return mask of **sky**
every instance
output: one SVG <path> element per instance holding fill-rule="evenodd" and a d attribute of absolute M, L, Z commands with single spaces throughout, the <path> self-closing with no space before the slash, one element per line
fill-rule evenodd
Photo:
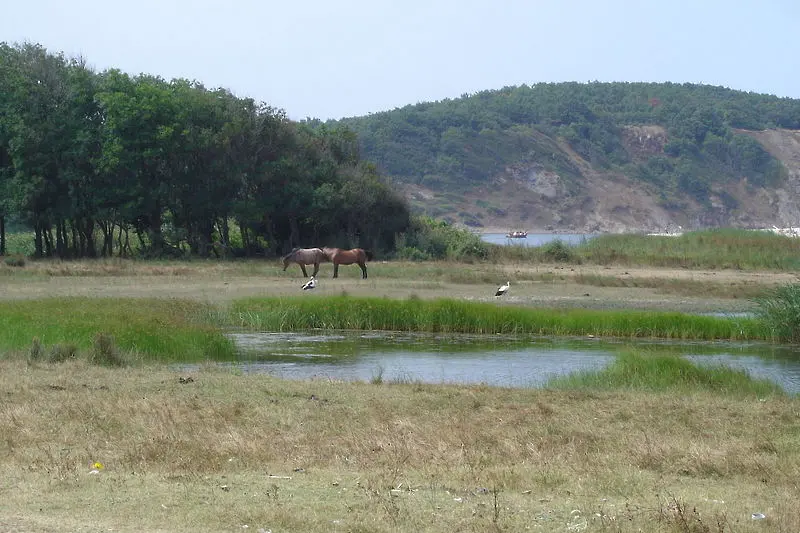
<path fill-rule="evenodd" d="M 101 0 L 0 0 L 0 41 L 38 43 L 54 53 L 83 57 L 96 71 L 116 68 L 134 75 L 141 73 L 200 81 L 208 88 L 224 87 L 239 97 L 248 97 L 285 110 L 291 119 L 318 118 L 324 120 L 363 115 L 508 86 L 543 82 L 636 81 L 709 84 L 800 99 L 800 0 L 353 0 Z"/>

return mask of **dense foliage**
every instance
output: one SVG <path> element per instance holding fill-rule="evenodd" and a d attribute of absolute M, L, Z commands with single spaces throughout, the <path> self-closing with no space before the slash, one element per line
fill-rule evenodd
<path fill-rule="evenodd" d="M 393 247 L 395 234 L 406 231 L 410 221 L 407 204 L 378 173 L 375 166 L 360 158 L 356 135 L 344 127 L 300 124 L 289 121 L 282 111 L 186 80 L 168 81 L 149 75 L 130 76 L 114 69 L 96 74 L 81 61 L 49 53 L 39 45 L 0 45 L 0 255 L 5 251 L 5 225 L 8 220 L 33 229 L 35 256 L 84 257 L 141 252 L 149 256 L 180 255 L 279 253 L 297 245 L 360 246 L 379 250 Z"/>
<path fill-rule="evenodd" d="M 440 190 L 455 190 L 467 184 L 487 182 L 510 165 L 529 162 L 560 174 L 573 187 L 579 186 L 580 172 L 557 139 L 565 141 L 568 147 L 598 169 L 617 170 L 660 187 L 665 201 L 683 194 L 707 205 L 711 185 L 746 176 L 752 185 L 770 185 L 782 178 L 783 168 L 753 137 L 736 133 L 736 129 L 800 128 L 800 100 L 742 92 L 706 85 L 662 83 L 596 83 L 543 83 L 490 90 L 432 103 L 421 103 L 385 112 L 338 121 L 358 132 L 364 154 L 397 180 Z M 632 154 L 623 141 L 633 125 L 662 126 L 666 132 L 666 144 L 656 153 Z"/>

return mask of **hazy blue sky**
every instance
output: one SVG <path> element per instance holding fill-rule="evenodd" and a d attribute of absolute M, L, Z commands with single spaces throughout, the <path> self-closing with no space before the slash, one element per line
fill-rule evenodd
<path fill-rule="evenodd" d="M 513 84 L 568 81 L 664 81 L 706 83 L 738 89 L 800 98 L 800 0 L 527 0 L 295 0 L 135 0 L 1 0 L 0 42 L 37 42 L 51 51 L 83 56 L 97 71 L 115 67 L 132 74 L 144 73 L 199 80 L 209 87 L 226 87 L 240 97 L 251 97 L 286 110 L 291 118 L 338 118 L 369 113 Z"/>

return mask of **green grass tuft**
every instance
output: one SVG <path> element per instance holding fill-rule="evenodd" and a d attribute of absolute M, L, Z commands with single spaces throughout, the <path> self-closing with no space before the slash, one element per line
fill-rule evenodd
<path fill-rule="evenodd" d="M 705 390 L 710 392 L 744 396 L 755 396 L 760 397 L 785 394 L 779 386 L 767 380 L 757 380 L 752 378 L 744 371 L 721 366 L 699 366 L 680 356 L 661 353 L 645 353 L 638 351 L 627 351 L 619 354 L 613 363 L 606 368 L 598 371 L 583 371 L 550 380 L 546 386 L 555 389 L 588 389 L 611 390 L 627 389 L 653 391 L 682 391 Z"/>
<path fill-rule="evenodd" d="M 758 305 L 756 313 L 764 322 L 771 331 L 776 340 L 783 342 L 796 343 L 800 342 L 800 284 L 790 284 L 770 290 L 766 295 L 755 300 Z"/>
<path fill-rule="evenodd" d="M 29 360 L 44 359 L 44 346 L 69 345 L 85 353 L 98 348 L 98 335 L 113 332 L 114 344 L 123 353 L 148 359 L 160 359 L 173 361 L 228 360 L 235 358 L 235 346 L 208 317 L 212 316 L 205 304 L 178 300 L 156 299 L 52 298 L 54 299 L 0 302 L 0 351 L 24 350 L 30 346 Z M 110 354 L 104 347 L 99 353 Z M 105 365 L 111 361 L 101 357 Z"/>

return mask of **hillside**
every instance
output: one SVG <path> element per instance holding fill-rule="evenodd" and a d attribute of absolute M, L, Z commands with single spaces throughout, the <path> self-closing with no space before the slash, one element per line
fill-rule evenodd
<path fill-rule="evenodd" d="M 339 121 L 358 132 L 363 157 L 376 163 L 409 198 L 414 211 L 486 231 L 504 231 L 517 228 L 533 231 L 646 231 L 678 228 L 800 226 L 800 100 L 741 92 L 723 88 L 691 84 L 565 83 L 506 88 Z"/>

